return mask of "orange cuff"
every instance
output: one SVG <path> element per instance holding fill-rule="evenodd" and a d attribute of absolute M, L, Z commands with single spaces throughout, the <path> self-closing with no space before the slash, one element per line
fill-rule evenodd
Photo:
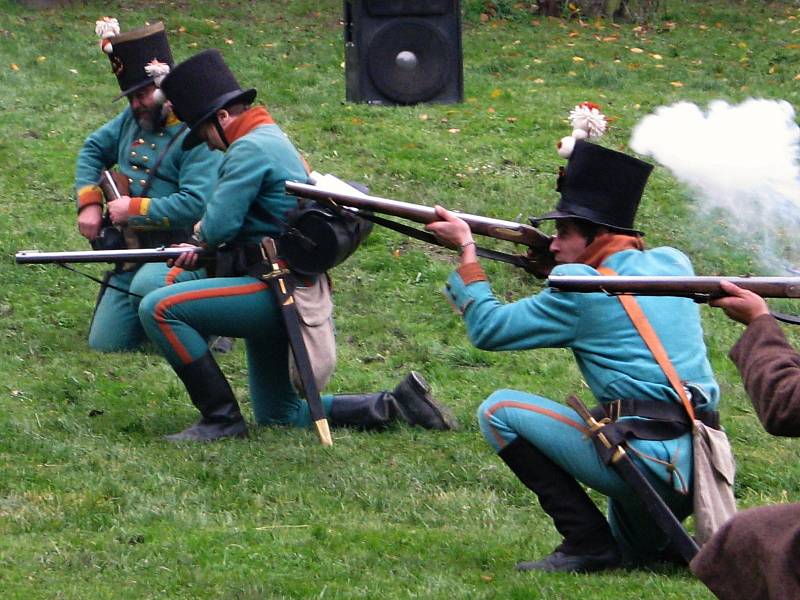
<path fill-rule="evenodd" d="M 144 197 L 132 197 L 130 201 L 129 206 L 128 214 L 131 216 L 146 216 L 149 208 L 150 198 Z"/>
<path fill-rule="evenodd" d="M 461 266 L 456 270 L 461 277 L 465 285 L 480 281 L 485 281 L 488 279 L 485 274 L 479 262 L 472 262 Z"/>
<path fill-rule="evenodd" d="M 85 207 L 89 205 L 96 204 L 102 206 L 104 197 L 101 188 L 96 185 L 88 185 L 79 189 L 77 193 L 77 207 L 79 212 Z"/>

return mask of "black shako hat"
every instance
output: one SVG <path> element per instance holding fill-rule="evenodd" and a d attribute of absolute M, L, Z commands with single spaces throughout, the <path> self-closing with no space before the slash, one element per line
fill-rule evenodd
<path fill-rule="evenodd" d="M 149 84 L 154 83 L 153 77 L 147 73 L 145 67 L 154 60 L 166 64 L 171 68 L 174 63 L 163 23 L 158 22 L 148 26 L 119 34 L 110 38 L 112 50 L 109 57 L 113 71 L 117 78 L 122 93 L 113 99 L 117 100 Z"/>
<path fill-rule="evenodd" d="M 625 232 L 642 236 L 642 232 L 633 228 L 635 215 L 648 178 L 654 166 L 634 157 L 582 140 L 577 140 L 566 167 L 558 178 L 557 189 L 562 196 L 555 210 L 532 220 L 537 221 L 577 218 Z"/>
<path fill-rule="evenodd" d="M 185 151 L 198 145 L 203 141 L 198 137 L 198 126 L 207 120 L 223 107 L 237 101 L 246 104 L 252 103 L 257 93 L 255 89 L 242 90 L 233 74 L 225 63 L 219 50 L 211 49 L 202 51 L 176 66 L 161 84 L 161 89 L 171 102 L 176 116 L 189 126 L 190 130 L 182 143 L 182 147 Z"/>

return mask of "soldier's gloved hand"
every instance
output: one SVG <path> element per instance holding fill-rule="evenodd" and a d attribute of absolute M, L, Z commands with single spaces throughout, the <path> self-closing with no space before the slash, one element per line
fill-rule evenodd
<path fill-rule="evenodd" d="M 102 207 L 97 204 L 90 204 L 81 209 L 78 215 L 78 225 L 79 233 L 90 241 L 95 239 L 99 234 L 102 222 Z"/>

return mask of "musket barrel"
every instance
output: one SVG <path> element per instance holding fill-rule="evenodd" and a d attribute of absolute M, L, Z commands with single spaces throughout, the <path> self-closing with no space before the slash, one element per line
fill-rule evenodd
<path fill-rule="evenodd" d="M 350 194 L 328 190 L 322 187 L 295 182 L 286 182 L 286 191 L 293 195 L 325 203 L 331 203 L 395 216 L 425 224 L 440 220 L 434 208 L 365 194 Z M 523 244 L 539 250 L 548 250 L 551 237 L 529 225 L 466 213 L 456 212 L 457 216 L 468 224 L 473 232 L 478 234 Z"/>
<path fill-rule="evenodd" d="M 147 249 L 133 249 L 85 251 L 44 252 L 36 250 L 28 250 L 20 251 L 15 254 L 15 260 L 17 264 L 76 263 L 156 262 L 167 261 L 188 252 L 194 252 L 201 256 L 205 254 L 205 249 L 198 247 L 182 246 L 184 247 L 163 247 Z"/>
<path fill-rule="evenodd" d="M 565 292 L 603 292 L 609 294 L 629 294 L 659 296 L 696 297 L 706 296 L 710 298 L 726 296 L 719 283 L 724 280 L 751 291 L 765 298 L 800 298 L 800 277 L 738 277 L 716 276 L 569 276 L 551 275 L 546 282 L 553 290 Z"/>

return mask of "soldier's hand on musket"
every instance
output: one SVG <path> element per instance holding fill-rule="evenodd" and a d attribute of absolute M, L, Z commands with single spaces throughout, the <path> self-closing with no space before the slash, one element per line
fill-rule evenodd
<path fill-rule="evenodd" d="M 99 234 L 102 222 L 102 207 L 97 204 L 92 204 L 84 207 L 78 215 L 78 228 L 80 234 L 89 240 L 94 240 Z"/>
<path fill-rule="evenodd" d="M 198 262 L 199 258 L 196 253 L 190 251 L 182 254 L 174 259 L 167 260 L 167 265 L 170 267 L 178 267 L 187 270 L 195 270 L 199 267 Z M 196 244 L 186 243 L 172 245 L 171 247 L 184 247 L 197 248 Z"/>
<path fill-rule="evenodd" d="M 129 196 L 120 196 L 119 198 L 109 202 L 107 204 L 111 221 L 116 225 L 123 225 L 127 223 L 129 214 L 129 208 L 131 200 Z"/>
<path fill-rule="evenodd" d="M 469 225 L 454 213 L 446 209 L 440 205 L 436 205 L 435 210 L 436 214 L 441 220 L 430 223 L 425 226 L 426 230 L 431 232 L 445 245 L 452 248 L 458 248 L 461 259 L 461 264 L 477 261 L 475 245 Z"/>
<path fill-rule="evenodd" d="M 764 299 L 760 296 L 748 290 L 743 289 L 728 281 L 722 280 L 719 285 L 728 295 L 723 297 L 711 300 L 708 304 L 722 309 L 728 317 L 746 325 L 750 323 L 757 318 L 765 314 L 769 314 L 769 309 Z"/>
<path fill-rule="evenodd" d="M 439 205 L 435 205 L 435 210 L 436 214 L 441 220 L 430 223 L 424 227 L 431 232 L 442 242 L 449 247 L 454 248 L 462 247 L 466 244 L 473 243 L 472 233 L 467 223 L 461 219 L 454 213 Z"/>

